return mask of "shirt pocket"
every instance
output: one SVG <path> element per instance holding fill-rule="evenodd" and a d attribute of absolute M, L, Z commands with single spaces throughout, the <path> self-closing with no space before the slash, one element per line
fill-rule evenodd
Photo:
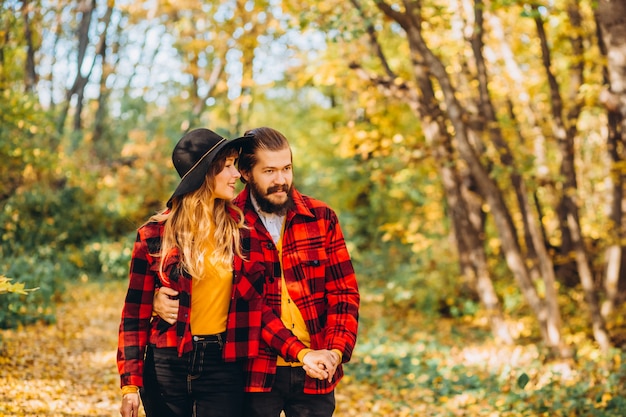
<path fill-rule="evenodd" d="M 244 261 L 240 271 L 235 269 L 235 296 L 247 300 L 257 299 L 262 297 L 264 291 L 265 275 L 265 268 L 264 263 L 252 261 Z"/>
<path fill-rule="evenodd" d="M 305 283 L 304 287 L 309 290 L 311 295 L 315 298 L 324 298 L 325 292 L 326 271 L 329 261 L 325 251 L 321 249 L 301 251 L 298 254 L 298 263 L 294 271 L 296 280 Z"/>

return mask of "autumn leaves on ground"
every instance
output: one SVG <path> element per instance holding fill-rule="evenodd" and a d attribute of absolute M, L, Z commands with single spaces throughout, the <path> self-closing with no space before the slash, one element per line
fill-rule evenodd
<path fill-rule="evenodd" d="M 88 284 L 81 286 L 70 286 L 64 297 L 65 302 L 58 307 L 56 324 L 30 326 L 16 330 L 5 330 L 0 333 L 0 416 L 119 416 L 117 409 L 119 405 L 119 380 L 115 363 L 116 336 L 124 293 L 123 281 L 111 285 Z"/>
<path fill-rule="evenodd" d="M 408 313 L 395 318 L 378 298 L 364 293 L 359 341 L 353 362 L 346 368 L 347 374 L 337 392 L 337 417 L 400 416 L 617 416 L 626 413 L 623 384 L 625 371 L 621 367 L 621 353 L 600 357 L 592 352 L 578 352 L 590 361 L 575 365 L 542 363 L 535 345 L 502 348 L 491 343 L 485 329 L 471 325 L 455 326 L 440 319 L 436 322 Z M 70 287 L 58 309 L 58 322 L 53 325 L 37 325 L 0 332 L 0 416 L 118 416 L 119 394 L 115 357 L 118 324 L 125 282 L 114 282 L 108 284 L 88 283 Z"/>

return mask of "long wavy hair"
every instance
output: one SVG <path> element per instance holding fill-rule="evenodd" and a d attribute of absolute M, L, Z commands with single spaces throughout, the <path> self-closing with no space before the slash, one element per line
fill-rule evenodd
<path fill-rule="evenodd" d="M 152 216 L 148 221 L 164 222 L 164 232 L 161 243 L 160 253 L 155 255 L 160 257 L 159 276 L 164 277 L 163 270 L 167 255 L 174 247 L 179 249 L 182 267 L 195 279 L 202 279 L 207 259 L 212 264 L 226 268 L 231 270 L 234 254 L 242 256 L 240 245 L 240 229 L 245 228 L 243 212 L 230 201 L 214 198 L 215 176 L 223 170 L 227 157 L 237 157 L 238 149 L 228 149 L 216 156 L 215 161 L 209 168 L 204 181 L 200 188 L 194 191 L 173 199 L 171 209 L 166 209 Z M 229 213 L 230 208 L 237 213 L 237 220 Z M 211 253 L 207 252 L 212 249 Z"/>

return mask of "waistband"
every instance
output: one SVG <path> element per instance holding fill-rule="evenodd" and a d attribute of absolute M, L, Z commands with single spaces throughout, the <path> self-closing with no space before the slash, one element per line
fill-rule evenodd
<path fill-rule="evenodd" d="M 223 344 L 225 339 L 225 333 L 219 333 L 221 334 L 207 335 L 193 335 L 192 338 L 193 342 L 212 342 L 216 343 Z"/>

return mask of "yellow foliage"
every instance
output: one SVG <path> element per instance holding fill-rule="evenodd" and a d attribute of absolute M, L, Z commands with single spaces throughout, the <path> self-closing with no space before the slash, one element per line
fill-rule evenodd
<path fill-rule="evenodd" d="M 35 291 L 36 289 L 25 289 L 25 285 L 22 283 L 11 283 L 12 279 L 7 277 L 3 275 L 0 275 L 0 294 L 7 293 L 26 294 L 30 291 Z"/>

